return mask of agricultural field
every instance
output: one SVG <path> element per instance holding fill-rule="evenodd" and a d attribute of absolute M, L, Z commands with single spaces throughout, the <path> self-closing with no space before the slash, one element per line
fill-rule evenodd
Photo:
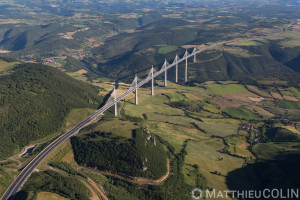
<path fill-rule="evenodd" d="M 235 169 L 242 167 L 244 161 L 243 159 L 234 157 L 223 153 L 219 153 L 214 145 L 210 145 L 197 142 L 190 142 L 187 147 L 187 154 L 185 162 L 189 164 L 199 164 L 199 170 L 206 178 L 208 182 L 208 186 L 220 190 L 226 190 L 227 188 L 225 182 L 227 173 Z M 214 172 L 220 173 L 215 175 Z"/>
<path fill-rule="evenodd" d="M 249 152 L 250 146 L 247 140 L 246 136 L 231 136 L 225 138 L 225 141 L 227 145 L 227 150 L 229 154 L 233 155 L 237 155 L 243 157 L 245 157 L 254 158 L 254 157 L 250 151 Z"/>
<path fill-rule="evenodd" d="M 211 84 L 207 85 L 202 85 L 206 88 L 205 93 L 210 94 L 216 95 L 218 96 L 222 96 L 226 94 L 245 94 L 249 93 L 249 91 L 245 89 L 245 87 L 241 85 L 235 84 Z"/>
<path fill-rule="evenodd" d="M 226 108 L 222 111 L 224 112 L 230 116 L 234 118 L 245 120 L 258 120 L 262 119 L 262 118 L 250 110 L 244 107 L 230 107 Z"/>
<path fill-rule="evenodd" d="M 158 54 L 164 54 L 162 55 L 167 54 L 168 54 L 179 49 L 178 48 L 177 46 L 169 46 L 165 45 L 167 46 L 161 45 L 159 45 L 159 46 Z"/>
<path fill-rule="evenodd" d="M 293 109 L 298 110 L 300 109 L 300 102 L 294 102 L 283 100 L 284 101 L 280 101 L 280 105 L 281 104 L 283 108 L 289 109 Z"/>
<path fill-rule="evenodd" d="M 257 46 L 262 45 L 260 42 L 256 41 L 247 41 L 249 42 L 245 42 L 237 44 L 237 46 Z"/>

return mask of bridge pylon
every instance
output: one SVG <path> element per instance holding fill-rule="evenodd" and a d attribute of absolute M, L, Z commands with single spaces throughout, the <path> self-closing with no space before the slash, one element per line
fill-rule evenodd
<path fill-rule="evenodd" d="M 154 93 L 154 71 L 153 66 L 152 64 L 151 73 L 151 94 L 153 97 Z"/>
<path fill-rule="evenodd" d="M 167 85 L 167 62 L 165 58 L 164 67 L 165 75 L 164 84 L 165 88 Z"/>
<path fill-rule="evenodd" d="M 194 56 L 193 61 L 196 62 L 197 61 L 196 58 L 196 53 L 194 53 L 198 50 L 197 49 L 195 46 L 192 53 L 194 54 Z"/>
<path fill-rule="evenodd" d="M 175 72 L 175 81 L 177 84 L 178 80 L 178 54 L 176 54 L 175 61 L 176 65 Z"/>
<path fill-rule="evenodd" d="M 184 57 L 185 55 L 185 79 L 184 79 L 186 83 L 187 81 L 187 61 L 188 55 L 188 51 L 186 50 Z"/>
<path fill-rule="evenodd" d="M 134 82 L 135 80 L 135 105 L 138 105 L 138 87 L 137 89 L 138 79 L 136 74 L 135 78 Z"/>
<path fill-rule="evenodd" d="M 114 98 L 113 96 L 114 100 L 114 106 L 115 116 L 117 116 L 117 107 L 116 94 L 116 90 L 114 86 L 113 94 Z"/>

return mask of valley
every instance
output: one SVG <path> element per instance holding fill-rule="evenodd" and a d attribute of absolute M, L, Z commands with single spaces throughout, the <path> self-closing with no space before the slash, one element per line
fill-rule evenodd
<path fill-rule="evenodd" d="M 194 188 L 211 191 L 242 190 L 262 190 L 266 188 L 299 189 L 300 121 L 300 42 L 299 0 L 234 1 L 182 0 L 167 1 L 131 0 L 127 1 L 65 0 L 0 0 L 0 197 L 15 179 L 28 179 L 14 199 L 56 199 L 61 200 L 118 199 L 194 199 L 191 194 Z M 168 70 L 166 87 L 163 72 L 154 79 L 154 95 L 151 95 L 151 80 L 148 75 L 152 65 L 155 73 L 161 69 L 165 61 L 171 64 L 176 55 L 183 59 L 178 68 L 178 83 L 176 79 L 175 66 Z M 138 83 L 147 77 L 150 81 L 138 88 L 138 104 L 136 104 L 132 80 L 139 76 Z M 187 79 L 185 81 L 185 52 L 191 53 L 195 47 L 200 51 L 195 60 L 188 58 Z M 117 105 L 116 116 L 113 104 L 114 87 L 116 93 Z M 30 176 L 24 176 L 26 166 L 34 171 Z M 90 123 L 91 116 L 100 115 Z M 244 199 L 232 197 L 231 192 L 227 199 Z M 69 138 L 76 131 L 80 132 Z"/>

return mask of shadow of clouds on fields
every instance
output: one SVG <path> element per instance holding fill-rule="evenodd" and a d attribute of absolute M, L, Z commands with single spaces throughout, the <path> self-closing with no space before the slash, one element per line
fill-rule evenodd
<path fill-rule="evenodd" d="M 298 153 L 296 154 L 288 154 L 283 157 L 281 156 L 273 160 L 258 162 L 259 163 L 249 164 L 242 168 L 237 169 L 229 173 L 226 178 L 226 184 L 230 190 L 253 190 L 276 189 L 283 189 L 284 192 L 287 189 L 295 189 L 300 188 L 300 154 Z"/>

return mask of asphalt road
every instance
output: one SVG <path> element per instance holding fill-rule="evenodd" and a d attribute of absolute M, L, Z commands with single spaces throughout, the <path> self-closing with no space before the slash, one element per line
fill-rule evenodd
<path fill-rule="evenodd" d="M 33 159 L 22 171 L 15 179 L 2 197 L 2 200 L 13 200 L 18 191 L 23 185 L 26 181 L 33 171 L 44 158 L 56 147 L 64 141 L 70 137 L 75 134 L 81 129 L 87 125 L 97 117 L 97 116 L 105 111 L 115 104 L 113 103 L 115 102 L 110 102 L 98 110 L 92 115 L 78 124 L 72 129 L 64 134 L 53 142 L 48 146 Z"/>

